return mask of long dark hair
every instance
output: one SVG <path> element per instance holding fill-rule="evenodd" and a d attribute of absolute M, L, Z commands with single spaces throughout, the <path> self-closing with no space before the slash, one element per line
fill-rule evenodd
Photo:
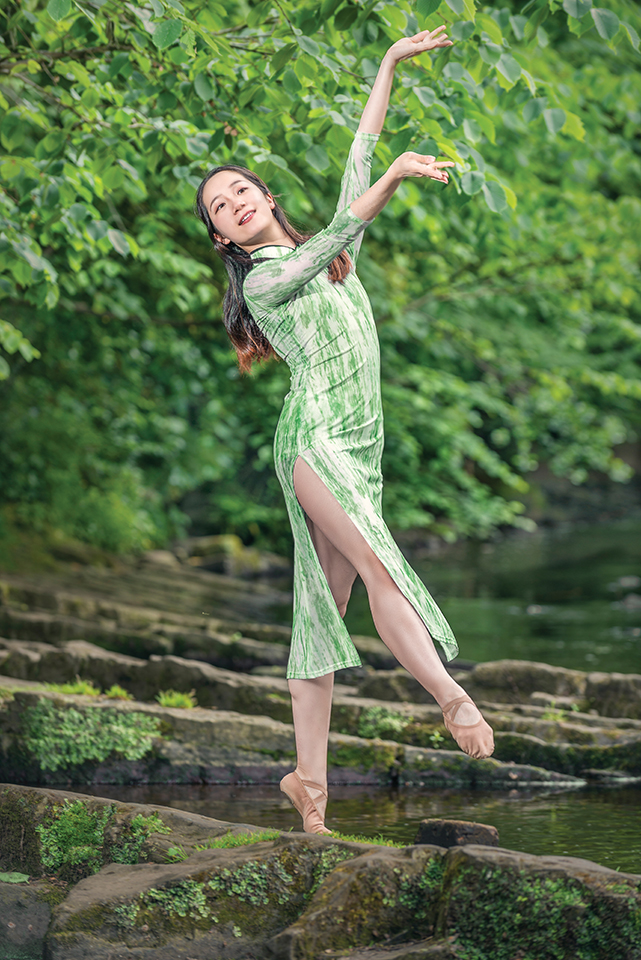
<path fill-rule="evenodd" d="M 250 371 L 253 362 L 276 357 L 275 351 L 255 322 L 248 308 L 243 295 L 243 282 L 248 273 L 261 259 L 252 260 L 251 256 L 232 241 L 227 244 L 220 242 L 203 199 L 204 188 L 208 181 L 219 172 L 226 171 L 236 172 L 256 186 L 266 195 L 271 195 L 265 183 L 255 174 L 243 167 L 233 164 L 225 164 L 210 170 L 199 185 L 195 202 L 195 212 L 205 225 L 215 251 L 223 261 L 229 277 L 229 283 L 223 301 L 223 322 L 237 354 L 240 371 L 246 372 Z M 275 201 L 273 214 L 287 236 L 298 245 L 309 239 L 311 235 L 301 233 L 289 221 L 282 207 Z M 342 282 L 350 271 L 351 261 L 346 251 L 342 251 L 328 266 L 328 277 L 333 282 Z"/>

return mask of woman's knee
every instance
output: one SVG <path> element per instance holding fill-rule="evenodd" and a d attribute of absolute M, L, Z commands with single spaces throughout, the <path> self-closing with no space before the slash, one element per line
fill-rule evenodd
<path fill-rule="evenodd" d="M 374 552 L 370 550 L 367 556 L 364 557 L 358 571 L 365 584 L 368 593 L 373 590 L 379 591 L 391 589 L 398 589 L 395 582 L 389 573 L 382 561 L 378 558 Z"/>

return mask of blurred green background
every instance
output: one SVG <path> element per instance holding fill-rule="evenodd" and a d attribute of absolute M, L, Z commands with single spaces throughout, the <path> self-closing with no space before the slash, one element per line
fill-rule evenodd
<path fill-rule="evenodd" d="M 191 206 L 202 173 L 217 162 L 236 161 L 257 170 L 304 229 L 320 230 L 333 215 L 343 163 L 380 58 L 396 37 L 446 22 L 454 47 L 399 66 L 386 130 L 377 149 L 374 176 L 406 148 L 450 158 L 459 164 L 448 186 L 408 180 L 368 231 L 358 270 L 372 300 L 381 340 L 386 433 L 384 506 L 389 525 L 446 538 L 487 538 L 500 526 L 533 527 L 527 514 L 528 478 L 541 463 L 553 475 L 580 487 L 594 471 L 615 481 L 629 482 L 633 468 L 617 455 L 621 444 L 635 443 L 641 418 L 639 225 L 641 213 L 639 6 L 622 0 L 594 9 L 591 0 L 549 0 L 497 5 L 458 0 L 416 2 L 145 0 L 139 6 L 106 0 L 9 0 L 0 12 L 0 545 L 7 566 L 44 561 L 48 544 L 69 539 L 115 553 L 136 553 L 188 533 L 230 532 L 282 554 L 291 551 L 287 517 L 272 465 L 272 438 L 289 375 L 285 363 L 270 363 L 241 378 L 220 319 L 225 275 Z"/>

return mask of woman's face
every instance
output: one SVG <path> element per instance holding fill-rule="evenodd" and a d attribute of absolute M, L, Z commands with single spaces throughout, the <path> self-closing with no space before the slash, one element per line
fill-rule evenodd
<path fill-rule="evenodd" d="M 285 234 L 272 212 L 276 204 L 270 194 L 265 195 L 260 188 L 247 179 L 239 171 L 225 170 L 216 174 L 207 182 L 203 191 L 203 200 L 219 240 L 224 243 L 232 241 L 248 252 L 266 243 L 282 239 Z"/>

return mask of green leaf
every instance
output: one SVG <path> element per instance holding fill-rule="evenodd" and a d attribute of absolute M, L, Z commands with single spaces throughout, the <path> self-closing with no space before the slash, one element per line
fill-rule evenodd
<path fill-rule="evenodd" d="M 109 229 L 107 232 L 107 236 L 115 250 L 119 253 L 124 256 L 128 255 L 130 251 L 130 247 L 125 234 L 119 230 L 113 229 Z"/>
<path fill-rule="evenodd" d="M 440 4 L 441 0 L 417 0 L 417 4 L 416 7 L 418 16 L 425 21 L 431 14 L 436 12 Z"/>
<path fill-rule="evenodd" d="M 564 126 L 566 119 L 566 111 L 560 108 L 551 108 L 543 111 L 544 120 L 548 129 L 551 134 L 556 135 Z"/>
<path fill-rule="evenodd" d="M 289 151 L 296 156 L 302 156 L 312 145 L 311 137 L 307 134 L 296 130 L 288 140 Z"/>
<path fill-rule="evenodd" d="M 427 108 L 431 107 L 434 103 L 436 99 L 436 94 L 431 88 L 425 87 L 418 87 L 412 90 L 423 106 Z"/>
<path fill-rule="evenodd" d="M 576 19 L 580 19 L 592 9 L 592 0 L 563 0 L 563 9 L 568 15 Z"/>
<path fill-rule="evenodd" d="M 476 120 L 469 118 L 465 118 L 463 122 L 463 127 L 465 138 L 473 143 L 478 142 L 482 136 L 482 131 L 480 125 Z"/>
<path fill-rule="evenodd" d="M 208 149 L 208 143 L 197 137 L 187 137 L 185 142 L 187 150 L 192 156 L 202 156 Z"/>
<path fill-rule="evenodd" d="M 566 119 L 562 129 L 563 133 L 571 136 L 578 140 L 583 141 L 585 138 L 585 128 L 581 119 L 578 115 L 568 111 L 566 114 Z"/>
<path fill-rule="evenodd" d="M 154 11 L 154 15 L 157 17 L 161 17 L 164 12 L 164 7 L 160 0 L 150 0 L 152 7 Z"/>
<path fill-rule="evenodd" d="M 534 98 L 526 102 L 523 108 L 522 113 L 523 118 L 526 123 L 529 123 L 541 115 L 545 109 L 547 104 L 547 97 L 541 97 L 539 98 Z"/>
<path fill-rule="evenodd" d="M 159 49 L 164 49 L 168 47 L 178 39 L 182 31 L 182 25 L 181 20 L 173 19 L 171 20 L 166 20 L 157 25 L 152 36 L 152 40 L 155 46 Z"/>
<path fill-rule="evenodd" d="M 446 0 L 447 4 L 453 12 L 459 16 L 463 14 L 465 9 L 463 0 Z"/>
<path fill-rule="evenodd" d="M 482 188 L 485 200 L 489 208 L 494 212 L 498 213 L 506 209 L 508 205 L 505 191 L 500 183 L 493 181 L 483 182 Z"/>
<path fill-rule="evenodd" d="M 289 44 L 282 48 L 273 55 L 270 62 L 271 72 L 272 74 L 276 73 L 284 67 L 291 58 L 294 52 L 297 48 L 297 44 Z"/>
<path fill-rule="evenodd" d="M 628 37 L 633 48 L 637 51 L 639 51 L 640 43 L 640 39 L 638 34 L 634 28 L 627 22 L 621 21 L 621 24 L 627 33 Z"/>
<path fill-rule="evenodd" d="M 497 64 L 497 70 L 512 84 L 517 82 L 521 75 L 522 70 L 521 67 L 511 54 L 507 53 L 503 53 L 500 58 Z"/>
<path fill-rule="evenodd" d="M 452 25 L 448 32 L 448 36 L 457 41 L 465 41 L 469 39 L 476 29 L 476 25 L 471 21 L 458 21 Z"/>
<path fill-rule="evenodd" d="M 49 0 L 46 10 L 53 19 L 58 22 L 71 14 L 72 5 L 71 0 Z"/>
<path fill-rule="evenodd" d="M 317 170 L 319 172 L 326 170 L 329 165 L 329 158 L 324 148 L 317 144 L 313 144 L 306 152 L 305 157 L 310 166 Z"/>
<path fill-rule="evenodd" d="M 475 0 L 464 0 L 464 10 L 468 20 L 475 21 L 476 13 Z"/>
<path fill-rule="evenodd" d="M 465 194 L 472 196 L 479 192 L 482 188 L 485 181 L 484 174 L 479 171 L 466 171 L 461 177 L 461 186 Z"/>
<path fill-rule="evenodd" d="M 485 44 L 480 44 L 478 49 L 481 59 L 486 63 L 492 66 L 497 65 L 502 55 L 501 48 L 497 45 Z"/>
<path fill-rule="evenodd" d="M 503 41 L 502 31 L 497 22 L 490 16 L 486 14 L 479 14 L 476 18 L 476 24 L 489 36 L 491 41 L 499 45 L 501 45 Z"/>
<path fill-rule="evenodd" d="M 590 15 L 586 15 L 582 19 L 578 20 L 568 15 L 568 27 L 570 32 L 577 36 L 582 36 L 582 34 L 594 28 L 594 23 Z"/>
<path fill-rule="evenodd" d="M 297 41 L 302 50 L 312 56 L 318 58 L 320 54 L 320 48 L 316 42 L 309 37 L 302 35 L 297 37 Z"/>
<path fill-rule="evenodd" d="M 6 873 L 2 872 L 0 874 L 0 882 L 17 883 L 23 883 L 29 881 L 29 875 L 17 872 L 10 872 Z"/>
<path fill-rule="evenodd" d="M 215 87 L 209 76 L 205 73 L 199 73 L 194 80 L 194 87 L 197 94 L 201 100 L 206 101 L 212 100 L 215 96 Z"/>
<path fill-rule="evenodd" d="M 601 8 L 592 8 L 590 12 L 595 24 L 597 31 L 602 38 L 609 41 L 614 38 L 619 28 L 619 20 L 617 16 L 609 10 Z"/>

